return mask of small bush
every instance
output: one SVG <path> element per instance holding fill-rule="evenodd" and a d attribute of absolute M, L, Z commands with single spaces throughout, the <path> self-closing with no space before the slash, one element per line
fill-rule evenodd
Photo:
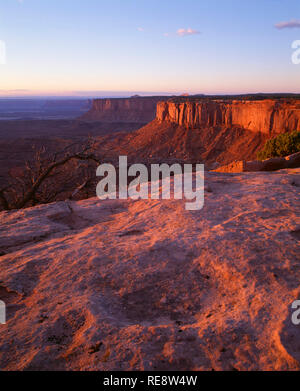
<path fill-rule="evenodd" d="M 274 157 L 282 157 L 296 153 L 300 151 L 300 131 L 293 131 L 295 132 L 281 134 L 274 138 L 267 141 L 263 149 L 258 152 L 257 156 L 259 160 L 263 160 Z"/>

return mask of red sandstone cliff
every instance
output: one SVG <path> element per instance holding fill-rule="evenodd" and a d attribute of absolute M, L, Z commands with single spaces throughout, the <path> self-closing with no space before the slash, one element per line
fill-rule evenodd
<path fill-rule="evenodd" d="M 145 126 L 140 129 L 111 142 L 106 148 L 108 155 L 126 154 L 133 159 L 142 159 L 151 158 L 164 159 L 168 158 L 189 161 L 204 162 L 209 165 L 217 162 L 223 165 L 238 160 L 255 160 L 258 151 L 262 149 L 267 139 L 279 133 L 300 130 L 300 100 L 292 99 L 233 100 L 209 99 L 170 98 L 158 101 L 156 118 Z"/>
<path fill-rule="evenodd" d="M 96 99 L 94 101 L 91 110 L 86 113 L 82 118 L 84 120 L 96 121 L 111 122 L 137 122 L 146 123 L 152 121 L 155 117 L 157 103 L 165 97 L 133 97 L 131 98 Z"/>
<path fill-rule="evenodd" d="M 300 101 L 295 100 L 283 101 L 278 100 L 240 101 L 205 100 L 199 101 L 189 101 L 178 103 L 170 100 L 170 101 L 159 102 L 157 106 L 157 120 L 160 122 L 171 122 L 183 127 L 194 128 L 203 128 L 219 126 L 231 127 L 235 126 L 256 132 L 261 132 L 265 134 L 273 134 L 297 130 L 300 130 Z"/>
<path fill-rule="evenodd" d="M 132 157 L 175 158 L 196 161 L 202 161 L 210 164 L 217 161 L 221 164 L 227 164 L 236 160 L 252 160 L 256 158 L 257 153 L 264 145 L 266 140 L 278 133 L 300 130 L 300 101 L 288 99 L 267 99 L 254 101 L 248 100 L 226 100 L 204 99 L 196 100 L 176 98 L 158 102 L 156 119 L 119 142 L 116 147 Z"/>

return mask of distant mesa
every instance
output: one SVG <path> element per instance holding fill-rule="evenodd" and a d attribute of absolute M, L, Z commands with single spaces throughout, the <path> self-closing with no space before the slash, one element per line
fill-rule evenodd
<path fill-rule="evenodd" d="M 195 162 L 203 162 L 210 166 L 217 162 L 223 166 L 234 161 L 247 161 L 255 160 L 257 153 L 264 145 L 267 140 L 279 133 L 284 133 L 300 129 L 300 100 L 294 99 L 260 99 L 256 98 L 236 99 L 199 97 L 191 96 L 160 99 L 157 103 L 156 118 L 140 129 L 131 133 L 118 141 L 118 145 L 112 148 L 116 153 L 120 146 L 127 154 L 137 159 L 165 159 L 176 159 Z"/>
<path fill-rule="evenodd" d="M 300 130 L 300 100 L 297 96 L 291 95 L 286 96 L 257 94 L 241 96 L 222 96 L 188 95 L 173 97 L 160 96 L 146 97 L 135 96 L 130 98 L 98 99 L 94 100 L 91 109 L 81 117 L 87 121 L 118 122 L 147 124 L 138 130 L 126 135 L 108 148 L 113 153 L 117 153 L 120 148 L 135 159 L 144 158 L 155 158 L 189 160 L 213 165 L 215 162 L 225 165 L 234 161 L 254 160 L 258 151 L 262 148 L 266 141 L 277 134 Z"/>
<path fill-rule="evenodd" d="M 92 108 L 85 114 L 81 118 L 82 120 L 89 121 L 116 122 L 146 123 L 152 121 L 156 115 L 156 106 L 159 101 L 168 99 L 168 97 L 164 96 L 142 97 L 138 95 L 128 98 L 97 99 L 93 100 Z"/>
<path fill-rule="evenodd" d="M 190 128 L 197 128 L 223 126 L 230 127 L 236 126 L 256 132 L 260 132 L 269 134 L 300 130 L 300 100 L 273 100 L 269 99 L 252 101 L 248 100 L 217 100 L 213 99 L 191 100 L 187 101 L 174 98 L 167 102 L 159 102 L 157 108 L 157 120 L 160 122 L 169 122 Z"/>

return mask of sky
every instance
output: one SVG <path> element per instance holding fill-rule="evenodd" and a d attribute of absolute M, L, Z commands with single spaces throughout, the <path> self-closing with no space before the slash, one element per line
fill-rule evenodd
<path fill-rule="evenodd" d="M 97 96 L 168 93 L 172 94 L 191 93 L 219 94 L 230 93 L 278 92 L 300 92 L 300 65 L 293 64 L 291 58 L 294 51 L 291 44 L 296 40 L 300 40 L 300 0 L 295 0 L 0 0 L 0 96 L 42 95 Z"/>

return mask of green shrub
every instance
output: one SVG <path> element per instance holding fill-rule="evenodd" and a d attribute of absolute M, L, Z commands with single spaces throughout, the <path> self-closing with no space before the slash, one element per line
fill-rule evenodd
<path fill-rule="evenodd" d="M 258 152 L 257 156 L 259 160 L 263 160 L 274 157 L 283 157 L 300 151 L 300 131 L 293 131 L 295 132 L 281 134 L 274 138 L 267 141 L 263 149 Z"/>

